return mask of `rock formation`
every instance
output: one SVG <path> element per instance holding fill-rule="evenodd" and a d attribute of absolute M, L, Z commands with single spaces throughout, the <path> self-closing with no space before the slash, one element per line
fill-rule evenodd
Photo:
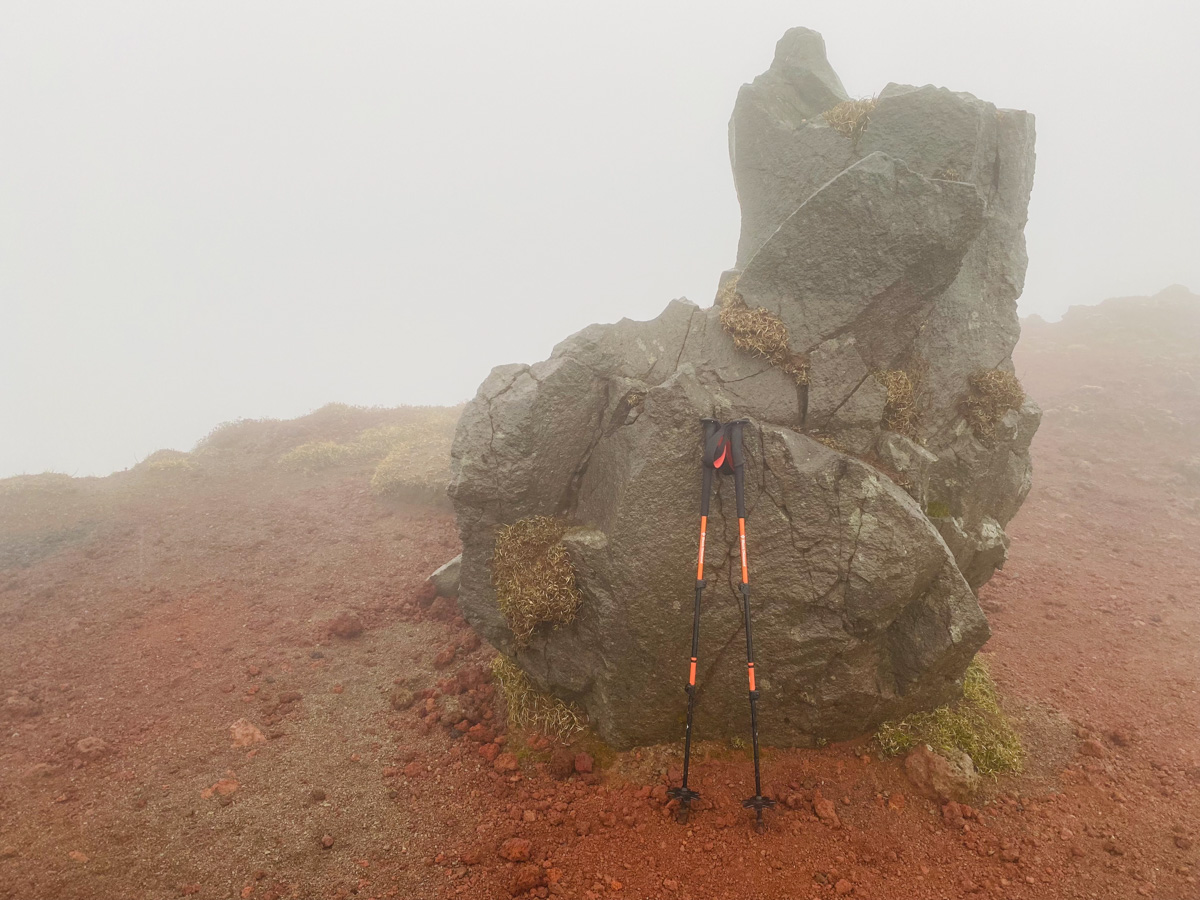
<path fill-rule="evenodd" d="M 1005 526 L 1031 486 L 1029 445 L 1041 414 L 1014 383 L 1010 356 L 1020 331 L 1015 310 L 1026 266 L 1023 231 L 1033 172 L 1033 117 L 940 88 L 888 85 L 873 103 L 849 101 L 816 32 L 793 28 L 780 41 L 770 69 L 740 91 L 730 125 L 730 152 L 743 219 L 736 268 L 723 276 L 716 304 L 706 310 L 678 299 L 653 321 L 591 326 L 561 343 L 543 363 L 496 367 L 463 413 L 453 448 L 451 488 L 463 544 L 460 603 L 465 616 L 540 687 L 583 708 L 602 737 L 620 747 L 680 738 L 697 539 L 700 417 L 747 417 L 748 527 L 763 740 L 781 745 L 851 737 L 890 719 L 955 698 L 967 664 L 989 634 L 974 592 L 1006 558 Z M 709 525 L 708 588 L 702 622 L 696 730 L 708 737 L 745 733 L 748 723 L 737 571 L 730 565 L 737 527 L 730 479 L 720 478 Z M 573 623 L 539 629 L 519 647 L 496 602 L 490 564 L 498 527 L 532 516 L 558 517 L 569 526 L 563 538 L 582 600 Z"/>

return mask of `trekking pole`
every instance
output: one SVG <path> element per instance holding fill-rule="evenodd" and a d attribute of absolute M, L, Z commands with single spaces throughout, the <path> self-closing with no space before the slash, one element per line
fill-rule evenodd
<path fill-rule="evenodd" d="M 759 696 L 756 687 L 750 604 L 750 587 L 748 577 L 745 522 L 746 517 L 744 479 L 744 457 L 742 443 L 742 429 L 747 420 L 742 419 L 727 423 L 728 442 L 732 457 L 738 520 L 741 561 L 741 580 L 740 589 L 743 600 L 744 625 L 746 637 L 748 680 L 755 781 L 755 795 L 743 801 L 743 808 L 753 808 L 756 813 L 756 830 L 761 833 L 764 829 L 762 810 L 775 806 L 775 801 L 762 796 L 757 717 L 757 703 Z"/>
<path fill-rule="evenodd" d="M 691 802 L 699 797 L 699 793 L 688 788 L 691 736 L 694 710 L 701 601 L 706 582 L 703 576 L 707 523 L 714 472 L 725 462 L 727 448 L 722 440 L 723 434 L 719 421 L 706 417 L 701 420 L 703 429 L 703 445 L 701 509 L 699 548 L 694 603 L 691 651 L 688 683 L 685 688 L 688 698 L 685 738 L 685 751 L 681 787 L 669 789 L 668 796 L 680 800 L 676 819 L 682 824 L 686 824 Z"/>

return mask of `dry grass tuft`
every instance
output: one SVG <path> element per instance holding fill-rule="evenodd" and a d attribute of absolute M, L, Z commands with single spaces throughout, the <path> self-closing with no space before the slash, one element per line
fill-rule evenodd
<path fill-rule="evenodd" d="M 813 432 L 809 436 L 830 449 L 843 454 L 849 454 L 849 450 L 832 436 L 822 433 Z"/>
<path fill-rule="evenodd" d="M 793 353 L 789 345 L 787 327 L 778 316 L 763 308 L 750 308 L 731 285 L 725 292 L 721 302 L 720 320 L 724 329 L 728 332 L 739 349 L 753 353 L 768 360 L 775 366 L 793 377 L 798 385 L 808 384 L 808 363 L 802 355 Z"/>
<path fill-rule="evenodd" d="M 1019 736 L 999 706 L 994 684 L 983 661 L 976 656 L 965 673 L 963 698 L 957 704 L 911 715 L 899 722 L 884 724 L 875 736 L 885 754 L 892 755 L 904 753 L 920 744 L 927 744 L 936 751 L 960 750 L 969 755 L 980 774 L 990 776 L 1019 772 L 1024 762 L 1024 751 Z"/>
<path fill-rule="evenodd" d="M 492 663 L 492 673 L 505 702 L 509 726 L 529 732 L 538 732 L 565 742 L 578 733 L 586 730 L 586 716 L 575 707 L 536 689 L 525 674 L 514 662 L 503 656 L 497 656 Z"/>
<path fill-rule="evenodd" d="M 46 473 L 21 475 L 0 479 L 0 496 L 14 496 L 20 494 L 60 494 L 67 493 L 76 489 L 78 485 L 72 477 L 63 473 L 45 472 Z"/>
<path fill-rule="evenodd" d="M 877 99 L 873 97 L 861 99 L 843 101 L 822 114 L 827 123 L 840 134 L 857 143 L 868 124 L 870 115 L 877 103 Z"/>
<path fill-rule="evenodd" d="M 390 451 L 377 465 L 371 480 L 371 490 L 380 496 L 407 497 L 426 496 L 430 499 L 443 499 L 450 479 L 449 462 L 450 440 L 435 438 L 412 440 Z"/>
<path fill-rule="evenodd" d="M 978 437 L 984 440 L 995 439 L 995 427 L 1008 411 L 1019 409 L 1027 396 L 1015 374 L 1000 369 L 993 369 L 975 372 L 968 380 L 969 390 L 959 409 Z"/>
<path fill-rule="evenodd" d="M 188 453 L 169 449 L 165 449 L 156 451 L 143 460 L 139 467 L 149 472 L 162 473 L 180 473 L 195 469 L 195 465 Z"/>
<path fill-rule="evenodd" d="M 517 645 L 525 646 L 538 624 L 550 623 L 556 626 L 572 622 L 581 601 L 569 555 L 561 542 L 566 526 L 560 519 L 534 516 L 501 528 L 497 535 L 492 562 L 493 580 L 499 608 L 513 632 Z"/>
<path fill-rule="evenodd" d="M 285 468 L 312 473 L 320 470 L 351 461 L 353 457 L 351 446 L 331 441 L 316 441 L 306 443 L 292 449 L 280 458 L 279 463 Z"/>
<path fill-rule="evenodd" d="M 376 464 L 370 484 L 374 494 L 399 498 L 442 499 L 450 478 L 449 459 L 454 430 L 460 412 L 458 408 L 433 408 L 414 411 L 414 421 L 400 425 L 387 425 L 363 430 L 347 443 L 325 440 L 307 442 L 291 449 L 279 458 L 279 464 L 286 468 L 311 473 L 342 465 Z M 331 416 L 338 411 L 331 405 L 321 410 Z"/>
<path fill-rule="evenodd" d="M 887 396 L 882 425 L 887 429 L 900 434 L 913 440 L 917 438 L 918 411 L 916 404 L 917 379 L 904 370 L 890 370 L 879 373 L 877 377 L 886 388 Z"/>

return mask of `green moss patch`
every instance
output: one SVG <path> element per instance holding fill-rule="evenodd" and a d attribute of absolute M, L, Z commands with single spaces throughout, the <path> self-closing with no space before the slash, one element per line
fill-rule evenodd
<path fill-rule="evenodd" d="M 533 516 L 503 527 L 498 531 L 492 561 L 493 582 L 499 608 L 513 633 L 518 646 L 525 646 L 539 624 L 563 625 L 573 621 L 581 601 L 569 555 L 561 541 L 567 525 L 561 519 L 539 516 Z"/>
<path fill-rule="evenodd" d="M 948 504 L 940 501 L 933 501 L 928 504 L 925 511 L 928 518 L 948 518 L 953 514 Z"/>
<path fill-rule="evenodd" d="M 884 724 L 876 734 L 876 740 L 887 755 L 902 754 L 921 744 L 927 744 L 935 751 L 944 753 L 955 749 L 969 754 L 979 774 L 993 776 L 1021 771 L 1024 758 L 1024 752 L 1019 736 L 999 706 L 994 684 L 983 661 L 977 656 L 965 673 L 963 698 L 958 703 L 928 712 L 915 713 L 898 722 Z"/>

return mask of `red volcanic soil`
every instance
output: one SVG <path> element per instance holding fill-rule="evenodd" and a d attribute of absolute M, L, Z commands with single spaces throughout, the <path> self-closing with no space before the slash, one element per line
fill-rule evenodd
<path fill-rule="evenodd" d="M 1026 773 L 991 783 L 963 819 L 916 795 L 898 760 L 883 760 L 869 739 L 813 750 L 766 751 L 764 781 L 779 802 L 761 836 L 739 800 L 753 792 L 745 751 L 702 743 L 693 772 L 705 801 L 684 827 L 664 807 L 665 782 L 680 760 L 678 745 L 617 754 L 587 743 L 568 752 L 507 730 L 486 671 L 489 655 L 449 602 L 424 593 L 424 576 L 457 551 L 453 519 L 445 508 L 380 502 L 369 493 L 369 470 L 346 466 L 314 477 L 283 473 L 278 453 L 322 433 L 314 422 L 243 427 L 191 468 L 132 471 L 0 496 L 0 898 L 508 898 L 513 892 L 567 898 L 1068 898 L 1200 898 L 1200 473 L 1186 462 L 1200 453 L 1200 300 L 1178 293 L 1073 311 L 1061 324 L 1029 323 L 1016 360 L 1019 375 L 1047 412 L 1035 445 L 1035 488 L 1011 528 L 1012 558 L 980 596 L 995 631 L 984 653 L 1031 756 Z M 575 772 L 580 748 L 594 756 L 593 772 Z M 837 822 L 813 812 L 819 800 L 833 800 Z M 374 411 L 353 426 L 380 424 Z"/>

